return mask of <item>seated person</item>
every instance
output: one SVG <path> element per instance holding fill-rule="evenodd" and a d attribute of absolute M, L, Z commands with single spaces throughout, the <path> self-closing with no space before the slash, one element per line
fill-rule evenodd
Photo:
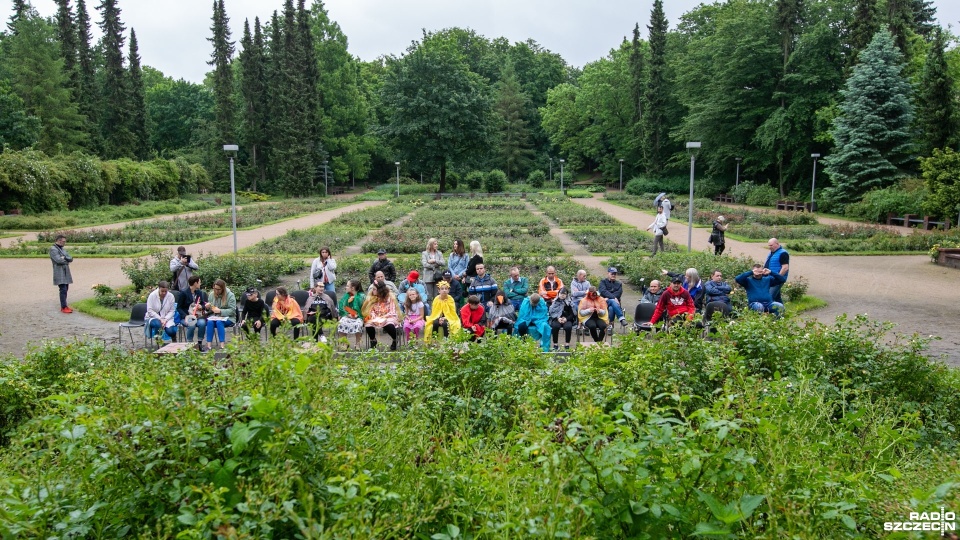
<path fill-rule="evenodd" d="M 610 314 L 620 322 L 621 326 L 626 326 L 627 322 L 624 315 L 624 312 L 620 304 L 620 300 L 623 292 L 622 284 L 618 279 L 618 272 L 617 268 L 612 266 L 608 268 L 608 275 L 607 279 L 601 280 L 597 290 L 598 294 L 606 300 Z"/>
<path fill-rule="evenodd" d="M 529 285 L 528 280 L 525 276 L 520 276 L 520 272 L 518 267 L 515 266 L 510 268 L 510 278 L 503 284 L 503 289 L 514 308 L 515 313 L 518 311 L 523 301 L 529 293 Z"/>
<path fill-rule="evenodd" d="M 205 333 L 206 319 L 203 307 L 208 301 L 207 293 L 201 289 L 202 283 L 200 277 L 196 276 L 190 276 L 187 280 L 189 287 L 180 291 L 180 296 L 177 302 L 177 309 L 180 319 L 186 330 L 186 338 L 188 342 L 193 340 L 195 334 L 197 334 L 199 343 Z M 188 324 L 188 317 L 192 317 L 193 324 Z"/>
<path fill-rule="evenodd" d="M 484 308 L 479 297 L 475 295 L 470 295 L 465 305 L 460 310 L 460 316 L 462 328 L 467 332 L 472 334 L 471 340 L 476 341 L 483 336 L 486 328 L 482 322 L 485 312 Z"/>
<path fill-rule="evenodd" d="M 464 296 L 464 287 L 461 280 L 454 279 L 454 274 L 449 270 L 443 271 L 443 280 L 447 282 L 450 286 L 450 290 L 449 294 L 454 300 L 457 310 L 465 304 Z M 430 305 L 427 303 L 427 316 L 430 312 Z"/>
<path fill-rule="evenodd" d="M 511 335 L 517 316 L 516 311 L 512 303 L 507 297 L 507 292 L 501 289 L 497 291 L 492 302 L 487 312 L 487 327 L 493 330 L 495 334 L 503 332 Z"/>
<path fill-rule="evenodd" d="M 556 270 L 554 266 L 548 266 L 546 270 L 546 276 L 540 280 L 538 288 L 538 295 L 549 304 L 556 298 L 557 293 L 564 285 L 561 279 L 556 276 Z"/>
<path fill-rule="evenodd" d="M 694 302 L 695 308 L 698 312 L 703 310 L 705 293 L 704 284 L 701 279 L 698 272 L 695 268 L 688 268 L 683 275 L 682 286 L 690 295 Z M 663 269 L 662 273 L 672 278 L 680 277 L 680 274 L 674 273 Z"/>
<path fill-rule="evenodd" d="M 294 339 L 299 339 L 300 326 L 304 320 L 300 306 L 292 296 L 290 296 L 286 288 L 281 286 L 276 289 L 276 294 L 271 311 L 271 315 L 270 330 L 271 336 L 275 337 L 278 328 L 285 323 L 290 323 L 293 327 L 293 335 Z"/>
<path fill-rule="evenodd" d="M 374 273 L 374 278 L 367 290 L 367 294 L 368 296 L 375 291 L 377 282 L 381 282 L 385 284 L 392 293 L 399 298 L 400 292 L 396 284 L 392 280 L 388 280 L 384 272 L 382 271 L 378 271 Z"/>
<path fill-rule="evenodd" d="M 410 288 L 416 288 L 420 294 L 420 297 L 426 301 L 428 297 L 425 283 L 419 279 L 420 275 L 418 271 L 412 269 L 408 274 L 406 279 L 402 281 L 398 287 L 399 294 L 396 296 L 400 304 L 405 303 L 406 293 Z"/>
<path fill-rule="evenodd" d="M 147 299 L 147 309 L 145 317 L 145 327 L 150 339 L 154 338 L 157 332 L 162 330 L 163 341 L 177 340 L 176 306 L 173 294 L 169 293 L 169 285 L 167 281 L 159 281 L 156 289 L 151 292 Z"/>
<path fill-rule="evenodd" d="M 599 343 L 605 340 L 606 330 L 609 325 L 608 310 L 607 300 L 599 295 L 596 287 L 591 286 L 586 296 L 580 303 L 578 310 L 578 314 L 580 323 L 584 328 L 588 329 L 595 342 Z"/>
<path fill-rule="evenodd" d="M 766 268 L 759 264 L 755 264 L 753 268 L 737 276 L 734 280 L 746 290 L 748 302 L 750 309 L 762 313 L 771 312 L 779 317 L 784 312 L 784 304 L 773 301 L 770 288 L 782 284 L 786 281 L 785 277 Z"/>
<path fill-rule="evenodd" d="M 478 296 L 482 304 L 487 305 L 492 299 L 498 288 L 496 281 L 491 274 L 487 274 L 484 263 L 480 262 L 476 267 L 476 275 L 472 277 L 470 284 L 467 290 L 469 294 Z"/>
<path fill-rule="evenodd" d="M 331 297 L 326 292 L 322 283 L 317 283 L 311 291 L 301 308 L 305 314 L 305 322 L 313 331 L 313 335 L 316 341 L 325 342 L 327 341 L 323 333 L 323 323 L 327 320 L 337 320 L 338 307 Z"/>
<path fill-rule="evenodd" d="M 687 290 L 682 287 L 682 279 L 678 275 L 672 279 L 671 285 L 662 294 L 658 303 L 655 311 L 649 322 L 650 324 L 654 324 L 660 320 L 661 316 L 665 315 L 672 321 L 685 321 L 692 320 L 696 311 L 693 300 Z"/>
<path fill-rule="evenodd" d="M 729 297 L 732 289 L 730 285 L 723 280 L 722 272 L 718 269 L 713 271 L 710 280 L 704 284 L 705 294 L 704 322 L 711 321 L 715 312 L 719 311 L 725 316 L 729 315 L 732 311 L 732 303 Z"/>
<path fill-rule="evenodd" d="M 642 296 L 635 309 L 634 325 L 633 326 L 634 330 L 638 332 L 646 327 L 651 326 L 646 315 L 645 305 L 651 305 L 655 308 L 663 292 L 661 285 L 659 280 L 652 280 L 647 288 L 643 288 Z"/>
<path fill-rule="evenodd" d="M 359 350 L 363 331 L 363 320 L 361 314 L 362 305 L 365 300 L 365 296 L 361 291 L 362 287 L 359 279 L 349 279 L 346 285 L 345 293 L 339 298 L 338 310 L 340 317 L 336 332 L 343 337 L 350 336 L 354 336 L 354 348 Z"/>
<path fill-rule="evenodd" d="M 575 309 L 579 303 L 586 295 L 591 284 L 586 278 L 587 275 L 585 269 L 581 269 L 577 271 L 574 279 L 570 283 L 569 299 Z"/>
<path fill-rule="evenodd" d="M 454 299 L 449 295 L 450 288 L 450 284 L 444 280 L 437 284 L 438 294 L 432 303 L 431 313 L 427 318 L 425 322 L 425 334 L 424 341 L 429 344 L 433 332 L 437 332 L 442 329 L 444 336 L 448 337 L 451 333 L 456 334 L 460 329 L 459 317 L 456 309 Z"/>
<path fill-rule="evenodd" d="M 214 332 L 216 332 L 220 349 L 224 349 L 226 336 L 225 328 L 234 326 L 236 314 L 236 299 L 234 294 L 227 286 L 223 279 L 217 279 L 214 283 L 212 291 L 208 296 L 210 301 L 204 306 L 206 312 L 210 313 L 206 327 L 206 348 L 211 349 L 213 340 Z"/>
<path fill-rule="evenodd" d="M 551 329 L 548 320 L 548 308 L 545 301 L 536 292 L 523 300 L 514 328 L 514 334 L 520 338 L 529 334 L 533 339 L 539 339 L 541 348 L 545 352 L 550 351 L 550 343 Z"/>
<path fill-rule="evenodd" d="M 648 303 L 657 304 L 663 292 L 660 281 L 658 280 L 652 280 L 649 285 L 644 291 L 640 301 L 640 303 Z"/>
<path fill-rule="evenodd" d="M 365 328 L 370 341 L 371 350 L 377 346 L 376 329 L 382 329 L 392 340 L 390 351 L 397 351 L 398 329 L 400 327 L 400 309 L 396 298 L 383 283 L 378 283 L 376 290 L 373 295 L 367 297 L 361 308 Z"/>
<path fill-rule="evenodd" d="M 246 300 L 243 307 L 241 315 L 241 328 L 248 336 L 251 329 L 258 334 L 265 327 L 264 316 L 269 314 L 269 308 L 261 297 L 256 289 L 251 287 L 245 292 Z"/>
<path fill-rule="evenodd" d="M 553 348 L 555 351 L 559 349 L 559 332 L 563 328 L 565 336 L 565 343 L 564 348 L 568 350 L 570 345 L 572 330 L 578 320 L 577 315 L 577 304 L 572 301 L 568 294 L 568 289 L 565 287 L 559 290 L 556 300 L 549 306 L 548 313 L 548 321 L 552 330 L 552 336 Z"/>
<path fill-rule="evenodd" d="M 424 329 L 426 313 L 426 307 L 418 292 L 415 288 L 408 290 L 403 308 L 404 314 L 403 331 L 408 340 L 418 339 L 422 337 Z"/>

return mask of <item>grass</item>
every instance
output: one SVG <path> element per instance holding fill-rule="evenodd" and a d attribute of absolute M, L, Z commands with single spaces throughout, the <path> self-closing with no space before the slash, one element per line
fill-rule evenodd
<path fill-rule="evenodd" d="M 74 302 L 71 303 L 71 307 L 76 311 L 108 321 L 120 323 L 129 321 L 130 316 L 130 311 L 109 308 L 99 305 L 94 297 Z"/>
<path fill-rule="evenodd" d="M 800 313 L 811 310 L 826 307 L 829 303 L 819 298 L 805 294 L 799 301 L 792 302 L 788 302 L 786 306 L 789 311 L 795 313 Z"/>

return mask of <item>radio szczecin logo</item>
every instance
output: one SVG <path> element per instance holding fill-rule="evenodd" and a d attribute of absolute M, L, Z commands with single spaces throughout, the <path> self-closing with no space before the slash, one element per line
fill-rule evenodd
<path fill-rule="evenodd" d="M 942 506 L 939 512 L 910 512 L 907 521 L 895 522 L 884 522 L 884 531 L 926 531 L 939 532 L 942 536 L 951 531 L 956 531 L 956 516 L 955 512 L 947 512 Z"/>

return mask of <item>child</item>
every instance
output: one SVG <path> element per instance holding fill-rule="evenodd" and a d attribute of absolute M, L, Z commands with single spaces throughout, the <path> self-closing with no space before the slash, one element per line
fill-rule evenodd
<path fill-rule="evenodd" d="M 403 325 L 403 331 L 408 340 L 414 339 L 410 336 L 420 339 L 424 326 L 424 311 L 425 307 L 420 297 L 419 292 L 414 287 L 408 290 L 404 304 L 405 317 Z"/>

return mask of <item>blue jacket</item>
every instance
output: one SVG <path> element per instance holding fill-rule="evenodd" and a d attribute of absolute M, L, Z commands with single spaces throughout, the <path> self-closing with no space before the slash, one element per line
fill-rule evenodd
<path fill-rule="evenodd" d="M 769 304 L 773 301 L 770 292 L 772 286 L 784 284 L 786 278 L 776 273 L 771 273 L 758 279 L 754 278 L 752 270 L 749 270 L 735 277 L 735 281 L 742 286 L 746 290 L 748 302 L 752 303 L 757 302 L 765 304 Z"/>
<path fill-rule="evenodd" d="M 473 278 L 468 289 L 468 293 L 473 294 L 477 294 L 480 298 L 481 302 L 485 304 L 488 301 L 492 299 L 498 288 L 498 286 L 491 274 L 487 273 L 482 276 L 478 276 Z"/>
<path fill-rule="evenodd" d="M 708 280 L 705 285 L 706 297 L 704 302 L 708 303 L 717 301 L 722 302 L 732 307 L 729 295 L 732 289 L 728 283 L 724 282 L 715 282 L 712 280 Z"/>
<path fill-rule="evenodd" d="M 521 305 L 517 319 L 514 325 L 516 336 L 516 330 L 521 324 L 526 323 L 528 327 L 535 327 L 540 335 L 540 341 L 542 350 L 547 351 L 549 350 L 552 331 L 548 321 L 548 310 L 546 301 L 541 298 L 536 307 L 532 309 L 529 297 L 524 299 Z"/>
<path fill-rule="evenodd" d="M 786 256 L 785 264 L 789 264 L 789 254 L 782 246 L 775 251 L 769 254 L 763 267 L 771 269 L 771 273 L 775 273 L 779 274 L 782 267 L 781 260 L 782 256 Z M 785 281 L 789 274 L 789 271 L 783 276 Z"/>

